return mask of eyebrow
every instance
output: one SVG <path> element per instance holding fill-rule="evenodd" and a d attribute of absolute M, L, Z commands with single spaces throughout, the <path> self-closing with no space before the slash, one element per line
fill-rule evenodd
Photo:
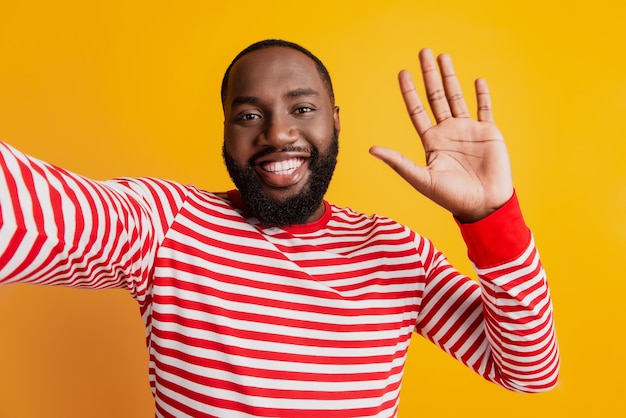
<path fill-rule="evenodd" d="M 292 90 L 286 93 L 284 96 L 288 98 L 292 98 L 304 96 L 319 96 L 320 93 L 313 89 L 309 88 L 300 88 L 298 89 Z"/>
<path fill-rule="evenodd" d="M 232 102 L 231 107 L 233 107 L 242 104 L 255 104 L 259 102 L 259 98 L 252 96 L 237 96 Z"/>
<path fill-rule="evenodd" d="M 283 97 L 288 98 L 295 98 L 305 96 L 318 96 L 321 94 L 319 92 L 313 89 L 309 88 L 299 88 L 287 92 Z M 233 99 L 231 106 L 232 107 L 243 104 L 255 104 L 259 103 L 260 99 L 254 96 L 238 96 Z"/>

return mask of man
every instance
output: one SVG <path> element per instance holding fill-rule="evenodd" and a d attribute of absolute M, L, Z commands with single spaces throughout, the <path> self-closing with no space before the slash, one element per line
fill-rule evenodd
<path fill-rule="evenodd" d="M 125 287 L 138 302 L 147 332 L 151 382 L 158 417 L 227 417 L 389 417 L 397 415 L 401 377 L 411 335 L 417 332 L 487 379 L 516 392 L 546 391 L 556 384 L 559 362 L 548 286 L 529 229 L 525 226 L 513 188 L 508 157 L 501 135 L 493 123 L 488 89 L 484 80 L 477 80 L 478 121 L 471 120 L 449 57 L 439 56 L 440 77 L 432 52 L 421 50 L 420 59 L 425 87 L 436 123 L 432 124 L 407 72 L 400 73 L 400 86 L 408 111 L 426 151 L 427 167 L 420 167 L 393 150 L 373 146 L 371 153 L 388 164 L 419 191 L 455 215 L 481 283 L 457 273 L 427 239 L 388 218 L 357 213 L 322 200 L 336 163 L 340 122 L 330 77 L 322 63 L 303 47 L 280 40 L 266 40 L 250 46 L 237 56 L 224 76 L 222 95 L 225 118 L 223 156 L 237 190 L 219 195 L 159 179 L 121 179 L 98 183 L 26 156 L 8 145 L 1 145 L 0 281 L 98 288 Z"/>

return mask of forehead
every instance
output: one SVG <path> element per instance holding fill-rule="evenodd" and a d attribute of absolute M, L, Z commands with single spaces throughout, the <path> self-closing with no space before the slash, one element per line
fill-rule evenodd
<path fill-rule="evenodd" d="M 229 77 L 226 95 L 226 103 L 231 102 L 233 98 L 240 96 L 258 96 L 272 92 L 279 95 L 293 90 L 305 88 L 315 90 L 321 94 L 327 94 L 321 77 L 314 61 L 302 52 L 286 47 L 270 47 L 252 52 L 239 59 L 232 67 Z"/>

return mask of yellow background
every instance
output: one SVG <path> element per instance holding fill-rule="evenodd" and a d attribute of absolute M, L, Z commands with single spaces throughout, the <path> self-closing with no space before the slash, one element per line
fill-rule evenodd
<path fill-rule="evenodd" d="M 419 338 L 413 340 L 403 388 L 400 417 L 514 417 L 624 416 L 626 392 L 625 327 L 626 171 L 624 167 L 626 132 L 626 7 L 623 2 L 504 1 L 426 1 L 342 2 L 338 0 L 241 2 L 117 0 L 83 1 L 48 1 L 0 0 L 0 137 L 28 153 L 93 178 L 144 175 L 165 177 L 216 191 L 231 187 L 220 157 L 222 119 L 218 90 L 224 69 L 238 51 L 254 41 L 270 37 L 286 38 L 308 47 L 326 63 L 333 77 L 342 119 L 340 164 L 327 198 L 360 211 L 389 215 L 430 237 L 462 271 L 473 274 L 457 229 L 449 215 L 410 189 L 392 171 L 366 153 L 371 144 L 394 146 L 422 162 L 421 147 L 402 106 L 395 75 L 403 67 L 418 72 L 417 51 L 424 46 L 451 53 L 467 97 L 471 97 L 472 79 L 486 77 L 492 90 L 496 121 L 507 139 L 517 188 L 526 217 L 534 231 L 551 283 L 562 355 L 561 381 L 556 390 L 540 395 L 516 395 L 485 382 Z M 53 417 L 153 417 L 142 324 L 134 302 L 122 291 L 88 291 L 15 285 L 0 288 L 0 418 Z"/>

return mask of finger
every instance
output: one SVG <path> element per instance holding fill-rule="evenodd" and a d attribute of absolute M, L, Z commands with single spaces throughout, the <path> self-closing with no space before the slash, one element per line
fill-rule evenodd
<path fill-rule="evenodd" d="M 429 186 L 431 183 L 429 172 L 426 168 L 419 166 L 410 159 L 397 151 L 384 147 L 378 146 L 374 146 L 369 149 L 370 154 L 384 162 L 400 175 L 406 181 L 413 186 L 416 190 L 429 197 Z"/>
<path fill-rule="evenodd" d="M 444 88 L 448 104 L 454 117 L 470 117 L 468 109 L 461 90 L 460 84 L 456 75 L 454 69 L 450 56 L 446 54 L 441 54 L 438 58 L 438 62 L 441 73 Z"/>
<path fill-rule="evenodd" d="M 407 111 L 412 122 L 420 137 L 433 125 L 428 114 L 422 103 L 411 76 L 408 71 L 401 71 L 398 76 L 400 88 Z"/>
<path fill-rule="evenodd" d="M 480 78 L 475 81 L 475 86 L 477 105 L 477 117 L 479 121 L 485 122 L 489 122 L 493 123 L 493 118 L 491 100 L 487 82 L 483 79 Z"/>
<path fill-rule="evenodd" d="M 435 120 L 439 123 L 453 116 L 451 112 L 440 75 L 438 71 L 432 51 L 426 48 L 420 51 L 419 56 L 423 79 L 429 104 Z"/>

